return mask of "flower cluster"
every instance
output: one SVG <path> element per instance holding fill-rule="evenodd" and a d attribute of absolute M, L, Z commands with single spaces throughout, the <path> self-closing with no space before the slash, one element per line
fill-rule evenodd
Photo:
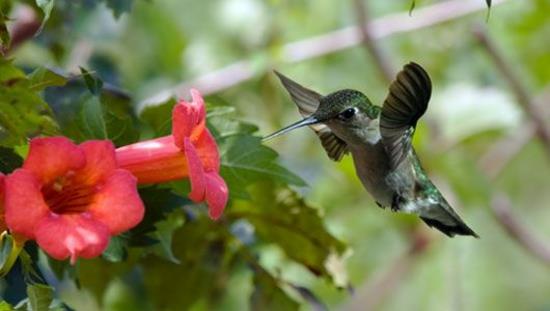
<path fill-rule="evenodd" d="M 144 214 L 144 207 L 137 190 L 137 183 L 159 183 L 188 177 L 191 182 L 191 192 L 188 197 L 195 202 L 207 201 L 211 218 L 216 219 L 220 217 L 228 200 L 228 188 L 219 174 L 220 161 L 216 142 L 206 127 L 204 102 L 199 92 L 192 89 L 193 102 L 180 101 L 173 109 L 173 128 L 172 135 L 117 148 L 109 140 L 93 140 L 77 145 L 66 137 L 54 137 L 36 138 L 30 141 L 29 151 L 22 167 L 6 176 L 0 173 L 0 233 L 7 229 L 13 235 L 23 240 L 35 240 L 40 247 L 53 258 L 60 260 L 69 258 L 73 265 L 78 257 L 91 258 L 100 255 L 107 247 L 110 237 L 128 230 L 140 223 Z"/>

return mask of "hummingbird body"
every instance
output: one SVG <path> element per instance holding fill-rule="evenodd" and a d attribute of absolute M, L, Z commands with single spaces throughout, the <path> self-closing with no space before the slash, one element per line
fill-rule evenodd
<path fill-rule="evenodd" d="M 394 211 L 417 214 L 428 226 L 436 228 L 451 237 L 456 234 L 478 236 L 461 219 L 430 180 L 423 169 L 411 143 L 416 123 L 426 110 L 431 93 L 431 82 L 426 72 L 418 64 L 410 63 L 404 67 L 390 87 L 390 92 L 382 107 L 374 106 L 365 95 L 359 91 L 346 89 L 323 96 L 302 86 L 279 73 L 276 73 L 305 118 L 264 138 L 268 139 L 285 133 L 296 128 L 308 125 L 317 133 L 329 157 L 338 162 L 346 153 L 351 153 L 357 174 L 363 185 L 380 207 L 389 207 Z"/>

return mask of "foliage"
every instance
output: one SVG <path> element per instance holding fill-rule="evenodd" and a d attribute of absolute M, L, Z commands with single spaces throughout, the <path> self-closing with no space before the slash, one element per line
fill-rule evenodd
<path fill-rule="evenodd" d="M 419 123 L 414 144 L 426 170 L 454 207 L 481 236 L 481 240 L 447 239 L 421 226 L 414 217 L 380 210 L 356 179 L 352 160 L 347 156 L 340 164 L 329 161 L 312 132 L 305 129 L 266 144 L 260 137 L 301 117 L 269 69 L 274 68 L 324 94 L 343 87 L 365 91 L 373 103 L 381 103 L 388 92 L 385 82 L 377 79 L 376 66 L 360 46 L 327 55 L 290 63 L 286 44 L 316 36 L 351 25 L 356 21 L 350 3 L 340 2 L 230 0 L 226 1 L 8 0 L 0 3 L 0 38 L 3 54 L 9 45 L 9 26 L 16 22 L 16 9 L 24 5 L 36 13 L 40 34 L 26 38 L 26 42 L 0 59 L 0 171 L 7 174 L 21 166 L 31 137 L 64 135 L 77 142 L 93 139 L 110 139 L 118 146 L 170 134 L 171 111 L 179 96 L 188 98 L 187 86 L 206 91 L 207 125 L 217 141 L 222 157 L 221 173 L 230 188 L 230 202 L 218 223 L 207 218 L 207 207 L 188 201 L 189 181 L 139 187 L 139 193 L 147 208 L 142 224 L 114 238 L 100 258 L 79 261 L 76 266 L 50 259 L 32 243 L 27 243 L 12 271 L 0 281 L 0 310 L 24 309 L 127 310 L 196 310 L 337 309 L 379 283 L 377 300 L 381 310 L 421 309 L 442 310 L 458 307 L 469 310 L 518 309 L 546 309 L 550 304 L 548 270 L 507 236 L 488 208 L 493 193 L 500 190 L 512 198 L 516 215 L 542 238 L 550 235 L 548 179 L 550 171 L 545 150 L 538 141 L 529 141 L 494 179 L 486 176 L 483 166 L 500 162 L 500 158 L 483 159 L 487 151 L 503 138 L 511 142 L 499 156 L 512 152 L 517 141 L 511 138 L 524 127 L 526 118 L 500 72 L 469 33 L 473 23 L 482 23 L 535 101 L 542 98 L 550 76 L 548 44 L 548 0 L 510 1 L 503 3 L 479 0 L 484 9 L 470 16 L 376 40 L 396 69 L 411 59 L 423 65 L 431 75 L 434 91 L 427 114 Z M 386 14 L 411 11 L 410 20 L 394 20 L 397 26 L 420 22 L 414 11 L 442 1 L 369 1 L 373 21 Z M 414 256 L 409 250 L 412 233 L 428 237 L 428 247 Z M 394 284 L 378 282 L 395 262 L 404 262 Z M 341 289 L 356 286 L 356 296 Z M 9 253 L 9 245 L 3 243 L 0 254 Z M 232 84 L 243 76 L 250 78 L 236 86 Z M 235 69 L 229 77 L 222 70 Z"/>

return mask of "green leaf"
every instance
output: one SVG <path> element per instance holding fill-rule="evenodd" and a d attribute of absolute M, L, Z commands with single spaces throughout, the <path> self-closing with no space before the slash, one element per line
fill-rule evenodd
<path fill-rule="evenodd" d="M 223 139 L 218 142 L 222 163 L 221 174 L 228 185 L 232 196 L 244 198 L 248 197 L 246 187 L 259 180 L 268 179 L 287 184 L 300 186 L 304 186 L 305 182 L 299 177 L 280 165 L 276 163 L 277 153 L 271 149 L 261 144 L 261 138 L 244 135 L 234 135 Z"/>
<path fill-rule="evenodd" d="M 0 311 L 12 311 L 14 310 L 12 306 L 4 300 L 0 302 Z"/>
<path fill-rule="evenodd" d="M 36 33 L 40 33 L 43 28 L 50 17 L 51 12 L 54 6 L 55 1 L 53 0 L 36 0 L 36 3 L 39 8 L 42 9 L 44 15 L 39 31 Z"/>
<path fill-rule="evenodd" d="M 258 130 L 258 129 L 255 125 L 236 120 L 234 119 L 235 109 L 234 107 L 226 106 L 218 107 L 210 109 L 207 114 L 207 121 L 210 127 L 212 133 L 216 140 L 228 137 L 233 135 L 246 134 L 252 134 Z"/>
<path fill-rule="evenodd" d="M 96 96 L 100 95 L 101 91 L 103 87 L 103 81 L 95 76 L 84 68 L 80 66 L 80 69 L 81 73 L 86 85 L 91 93 Z"/>
<path fill-rule="evenodd" d="M 38 311 L 49 310 L 50 305 L 53 299 L 53 295 L 54 291 L 53 288 L 43 284 L 29 284 L 27 286 L 28 304 L 29 310 Z"/>
<path fill-rule="evenodd" d="M 108 135 L 104 117 L 103 116 L 103 111 L 99 97 L 93 96 L 89 96 L 83 103 L 79 118 L 82 131 L 87 139 L 107 139 Z"/>
<path fill-rule="evenodd" d="M 10 147 L 26 144 L 28 138 L 43 135 L 51 136 L 58 133 L 58 129 L 57 125 L 53 119 L 51 111 L 48 106 L 37 93 L 30 89 L 31 84 L 30 81 L 21 70 L 14 66 L 10 60 L 0 59 L 0 145 Z"/>
<path fill-rule="evenodd" d="M 253 281 L 254 285 L 254 290 L 250 299 L 250 309 L 254 311 L 269 310 L 299 310 L 299 304 L 288 296 L 281 288 L 278 280 L 277 280 L 264 269 L 258 265 L 254 265 L 253 269 L 254 273 Z"/>
<path fill-rule="evenodd" d="M 328 277 L 339 287 L 344 287 L 348 285 L 347 276 L 342 266 L 349 252 L 345 244 L 332 235 L 326 228 L 320 215 L 319 210 L 310 206 L 292 190 L 284 188 L 276 188 L 272 183 L 266 182 L 255 188 L 253 201 L 240 201 L 234 204 L 225 216 L 232 218 L 245 218 L 253 225 L 257 234 L 262 241 L 272 243 L 280 247 L 288 257 L 303 265 L 316 275 Z"/>
<path fill-rule="evenodd" d="M 174 231 L 183 226 L 184 222 L 184 218 L 181 210 L 176 210 L 176 211 L 168 215 L 165 220 L 160 221 L 155 223 L 156 231 L 152 232 L 152 237 L 158 241 L 158 243 L 152 247 L 153 252 L 158 256 L 166 259 L 174 263 L 179 264 L 180 262 L 173 253 L 172 248 L 172 242 Z"/>
<path fill-rule="evenodd" d="M 38 68 L 29 75 L 30 84 L 29 88 L 33 91 L 40 91 L 47 87 L 54 86 L 62 86 L 66 84 L 68 80 L 67 78 L 52 71 L 44 67 Z"/>
<path fill-rule="evenodd" d="M 415 7 L 415 2 L 417 1 L 413 0 L 411 3 L 411 5 L 409 9 L 409 16 L 411 16 L 413 11 Z"/>
<path fill-rule="evenodd" d="M 9 20 L 7 16 L 4 12 L 8 12 L 4 6 L 4 4 L 0 4 L 0 54 L 3 54 L 9 48 L 10 44 L 10 36 L 6 23 Z"/>
<path fill-rule="evenodd" d="M 165 102 L 152 105 L 148 105 L 143 109 L 139 115 L 139 118 L 153 130 L 155 136 L 163 136 L 171 134 L 171 130 L 172 124 L 171 120 L 173 107 L 176 103 L 176 99 L 171 98 Z"/>
<path fill-rule="evenodd" d="M 112 9 L 114 17 L 118 19 L 121 15 L 122 14 L 126 12 L 130 12 L 131 8 L 132 8 L 133 0 L 105 0 L 106 3 L 108 7 Z"/>
<path fill-rule="evenodd" d="M 127 237 L 125 237 L 123 233 L 122 235 L 111 237 L 107 249 L 102 253 L 102 257 L 106 260 L 112 262 L 118 262 L 122 261 L 126 259 L 128 255 L 127 248 L 128 244 Z"/>
<path fill-rule="evenodd" d="M 12 252 L 14 244 L 13 239 L 11 235 L 3 234 L 0 238 L 0 271 L 4 272 L 8 271 L 4 271 L 4 267 L 8 262 L 10 259 Z"/>

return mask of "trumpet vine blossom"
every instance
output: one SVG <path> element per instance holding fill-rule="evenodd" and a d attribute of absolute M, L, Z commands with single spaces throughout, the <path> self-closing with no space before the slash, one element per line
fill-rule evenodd
<path fill-rule="evenodd" d="M 207 201 L 210 217 L 217 220 L 222 214 L 228 199 L 228 189 L 226 184 L 219 174 L 220 166 L 220 157 L 215 140 L 206 126 L 204 101 L 200 93 L 196 90 L 191 90 L 192 102 L 181 100 L 174 106 L 172 114 L 172 135 L 128 145 L 117 149 L 116 154 L 119 165 L 136 176 L 139 182 L 144 184 L 166 182 L 186 178 L 190 178 L 191 188 L 189 198 L 195 202 Z"/>
<path fill-rule="evenodd" d="M 70 258 L 73 265 L 78 257 L 91 258 L 100 255 L 108 245 L 110 236 L 119 234 L 137 225 L 143 219 L 144 207 L 136 188 L 136 178 L 128 171 L 118 167 L 113 144 L 109 141 L 88 141 L 78 145 L 63 136 L 31 139 L 28 155 L 22 167 L 16 170 L 5 178 L 5 217 L 7 225 L 11 232 L 27 239 L 34 239 L 42 249 L 52 257 L 59 260 Z"/>

